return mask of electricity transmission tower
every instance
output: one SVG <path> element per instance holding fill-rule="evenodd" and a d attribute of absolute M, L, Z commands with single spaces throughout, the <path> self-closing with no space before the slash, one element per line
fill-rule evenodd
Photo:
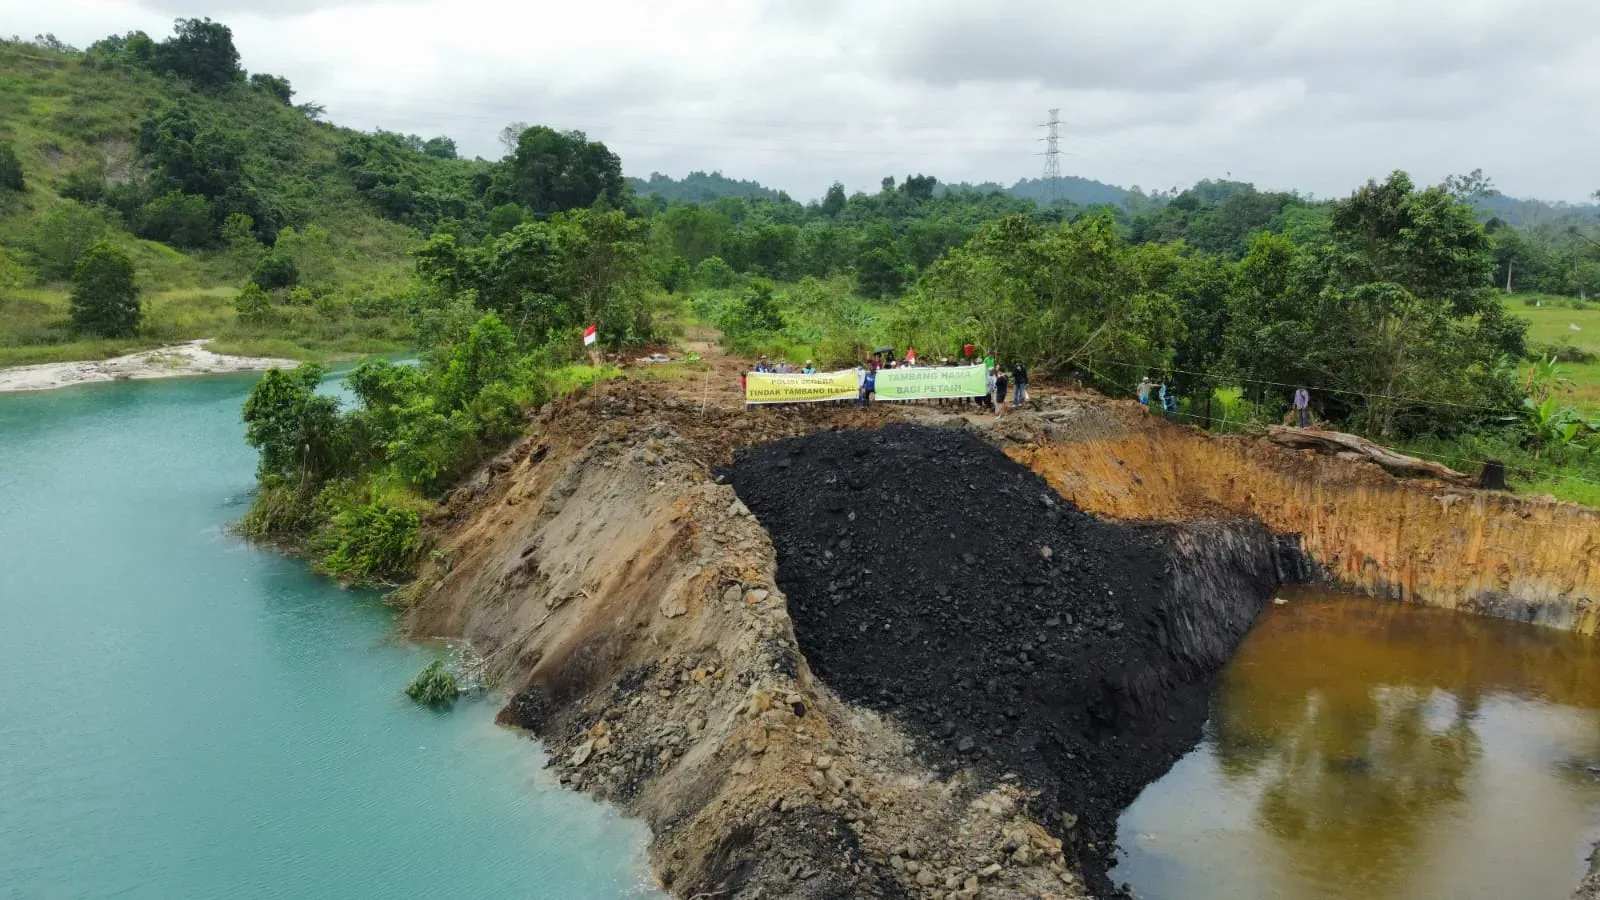
<path fill-rule="evenodd" d="M 1060 124 L 1059 115 L 1060 109 L 1049 109 L 1050 121 L 1043 126 L 1048 128 L 1048 134 L 1046 138 L 1045 164 L 1043 177 L 1050 195 L 1052 204 L 1059 200 L 1061 172 L 1060 168 L 1059 129 Z"/>

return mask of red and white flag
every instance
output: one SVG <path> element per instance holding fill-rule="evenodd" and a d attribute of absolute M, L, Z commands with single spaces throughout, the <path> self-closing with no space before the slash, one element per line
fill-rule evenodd
<path fill-rule="evenodd" d="M 594 345 L 597 340 L 597 327 L 594 325 L 589 325 L 583 333 L 583 342 L 585 346 Z"/>

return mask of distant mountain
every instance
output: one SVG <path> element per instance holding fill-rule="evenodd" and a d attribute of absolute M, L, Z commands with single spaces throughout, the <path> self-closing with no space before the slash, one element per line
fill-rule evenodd
<path fill-rule="evenodd" d="M 1080 206 L 1112 205 L 1126 208 L 1135 192 L 1098 181 L 1077 176 L 1064 176 L 1054 183 L 1043 179 L 1024 178 L 1020 180 L 1007 191 L 1015 196 L 1033 200 L 1045 206 L 1058 198 Z"/>
<path fill-rule="evenodd" d="M 1493 216 L 1514 227 L 1523 228 L 1545 225 L 1572 225 L 1594 226 L 1600 223 L 1600 204 L 1588 203 L 1577 204 L 1514 198 L 1496 193 L 1476 199 L 1473 205 L 1478 209 L 1480 218 L 1486 220 Z"/>
<path fill-rule="evenodd" d="M 728 178 L 719 172 L 693 171 L 680 180 L 654 171 L 647 180 L 631 177 L 626 180 L 639 196 L 656 195 L 667 201 L 708 202 L 724 197 L 741 197 L 753 199 L 778 199 L 781 192 L 766 187 L 756 182 Z"/>

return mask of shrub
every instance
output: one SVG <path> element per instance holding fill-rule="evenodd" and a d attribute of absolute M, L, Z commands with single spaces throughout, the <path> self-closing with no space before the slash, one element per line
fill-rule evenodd
<path fill-rule="evenodd" d="M 293 288 L 298 282 L 299 274 L 295 261 L 288 255 L 275 250 L 264 255 L 257 265 L 251 277 L 251 281 L 267 290 Z"/>
<path fill-rule="evenodd" d="M 1554 359 L 1559 362 L 1584 364 L 1594 362 L 1598 356 L 1593 352 L 1572 344 L 1569 339 L 1564 338 L 1555 342 L 1529 345 L 1529 358 L 1540 361 Z"/>
<path fill-rule="evenodd" d="M 476 455 L 473 424 L 467 415 L 461 412 L 442 413 L 436 407 L 432 397 L 425 397 L 397 411 L 396 436 L 387 445 L 386 452 L 396 474 L 406 481 L 427 490 L 458 472 Z"/>
<path fill-rule="evenodd" d="M 107 337 L 119 337 L 133 334 L 138 327 L 141 311 L 134 279 L 134 264 L 128 255 L 108 242 L 102 241 L 91 247 L 77 264 L 69 300 L 71 315 L 75 328 L 86 333 Z"/>
<path fill-rule="evenodd" d="M 67 201 L 59 204 L 35 220 L 25 236 L 24 243 L 33 256 L 34 267 L 44 279 L 63 280 L 72 278 L 78 262 L 90 248 L 106 236 L 110 231 L 104 219 L 94 211 L 76 202 Z"/>
<path fill-rule="evenodd" d="M 719 257 L 713 256 L 701 261 L 695 269 L 695 279 L 701 286 L 718 289 L 730 287 L 735 283 L 737 276 L 733 269 Z"/>
<path fill-rule="evenodd" d="M 339 578 L 363 582 L 388 582 L 410 577 L 426 551 L 421 533 L 420 517 L 415 509 L 375 492 L 368 501 L 345 506 L 334 515 L 319 541 L 319 547 L 323 550 L 322 565 L 331 574 Z"/>
<path fill-rule="evenodd" d="M 458 683 L 454 674 L 447 669 L 442 659 L 435 659 L 415 676 L 405 690 L 407 696 L 419 704 L 428 705 L 437 705 L 451 702 L 459 696 L 460 692 Z"/>
<path fill-rule="evenodd" d="M 10 143 L 0 143 L 0 189 L 18 192 L 23 191 L 25 186 L 23 168 Z"/>
<path fill-rule="evenodd" d="M 145 204 L 138 216 L 137 230 L 140 236 L 181 248 L 200 248 L 214 243 L 216 236 L 210 205 L 205 197 L 173 190 Z"/>
<path fill-rule="evenodd" d="M 235 297 L 234 304 L 239 320 L 248 324 L 263 324 L 272 320 L 272 309 L 269 295 L 257 283 L 251 282 Z"/>
<path fill-rule="evenodd" d="M 305 534 L 316 526 L 315 494 L 302 490 L 300 485 L 274 475 L 261 479 L 256 497 L 251 508 L 238 525 L 239 533 L 252 539 L 265 539 Z"/>
<path fill-rule="evenodd" d="M 105 196 L 105 182 L 103 174 L 99 170 L 85 169 L 70 171 L 58 192 L 60 196 L 87 204 L 99 202 Z"/>

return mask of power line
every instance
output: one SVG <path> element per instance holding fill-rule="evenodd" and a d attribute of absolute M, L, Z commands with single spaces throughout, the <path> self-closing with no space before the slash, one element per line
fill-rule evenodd
<path fill-rule="evenodd" d="M 1059 187 L 1061 178 L 1059 141 L 1060 111 L 1058 107 L 1049 110 L 1050 121 L 1043 126 L 1049 130 L 1046 139 L 1047 145 L 1045 156 L 1044 178 L 1050 193 L 1052 205 L 1059 201 Z"/>

